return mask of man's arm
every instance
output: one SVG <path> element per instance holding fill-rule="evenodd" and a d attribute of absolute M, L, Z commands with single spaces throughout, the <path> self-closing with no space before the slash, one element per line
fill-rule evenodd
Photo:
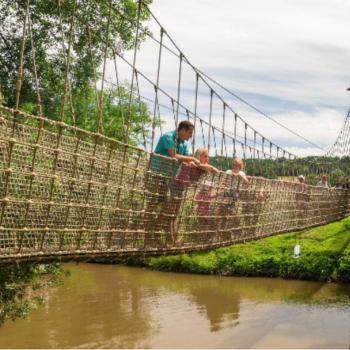
<path fill-rule="evenodd" d="M 175 149 L 167 149 L 168 152 L 170 157 L 173 158 L 174 158 L 181 162 L 193 162 L 198 165 L 200 163 L 198 159 L 192 156 L 185 155 L 181 155 L 176 153 Z"/>
<path fill-rule="evenodd" d="M 209 164 L 200 164 L 199 163 L 198 168 L 208 172 L 215 173 L 217 174 L 221 172 L 215 167 Z"/>

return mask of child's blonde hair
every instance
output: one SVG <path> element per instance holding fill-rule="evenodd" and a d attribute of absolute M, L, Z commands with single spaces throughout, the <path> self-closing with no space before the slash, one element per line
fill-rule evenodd
<path fill-rule="evenodd" d="M 204 148 L 200 148 L 196 149 L 196 150 L 194 154 L 194 157 L 199 160 L 201 156 L 204 152 L 207 152 L 208 154 L 208 149 Z"/>
<path fill-rule="evenodd" d="M 232 163 L 232 167 L 235 167 L 233 166 L 238 165 L 240 168 L 240 170 L 243 170 L 244 166 L 244 164 L 243 160 L 239 158 L 235 158 Z"/>

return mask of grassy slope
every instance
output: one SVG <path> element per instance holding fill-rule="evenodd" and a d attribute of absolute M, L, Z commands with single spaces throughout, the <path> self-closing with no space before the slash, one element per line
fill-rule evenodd
<path fill-rule="evenodd" d="M 350 217 L 339 221 L 323 226 L 300 232 L 283 234 L 243 244 L 239 244 L 206 252 L 145 259 L 145 265 L 155 269 L 170 271 L 210 274 L 249 276 L 266 276 L 325 281 L 329 280 L 350 282 Z M 293 257 L 293 249 L 297 241 L 301 246 L 301 255 L 298 259 Z"/>

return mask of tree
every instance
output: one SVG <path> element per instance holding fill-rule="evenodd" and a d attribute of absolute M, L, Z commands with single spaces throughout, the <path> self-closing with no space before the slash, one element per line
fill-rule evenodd
<path fill-rule="evenodd" d="M 152 117 L 149 112 L 148 105 L 139 99 L 136 91 L 132 91 L 130 114 L 129 111 L 130 87 L 127 85 L 116 88 L 110 88 L 105 90 L 102 95 L 102 105 L 103 111 L 102 115 L 103 121 L 103 135 L 120 140 L 124 140 L 125 127 L 129 122 L 130 126 L 128 137 L 129 142 L 135 145 L 144 145 L 149 141 L 150 133 L 150 127 L 153 122 Z M 81 128 L 91 131 L 98 131 L 98 109 L 96 101 L 96 93 L 93 87 L 86 87 L 74 100 L 74 104 L 76 120 L 76 125 Z M 154 125 L 159 126 L 158 119 Z"/>
<path fill-rule="evenodd" d="M 35 87 L 35 67 L 40 80 L 40 91 L 44 115 L 54 118 L 58 118 L 65 83 L 68 49 L 71 42 L 69 77 L 72 95 L 76 96 L 89 89 L 101 76 L 94 74 L 103 61 L 107 45 L 107 58 L 113 58 L 113 49 L 121 51 L 133 48 L 138 8 L 137 2 L 129 0 L 32 0 L 29 3 L 29 18 L 27 22 L 26 38 L 24 54 L 24 77 L 21 95 L 21 106 L 31 107 L 36 98 Z M 0 88 L 7 105 L 11 107 L 15 106 L 15 89 L 24 22 L 26 15 L 27 0 L 0 0 L 0 67 Z M 143 5 L 139 20 L 144 21 L 149 18 L 149 13 Z M 142 31 L 139 36 L 141 42 L 146 34 Z M 152 0 L 143 0 L 143 4 L 148 5 Z M 33 62 L 33 53 L 35 53 L 36 66 Z M 109 36 L 106 35 L 109 21 Z"/>

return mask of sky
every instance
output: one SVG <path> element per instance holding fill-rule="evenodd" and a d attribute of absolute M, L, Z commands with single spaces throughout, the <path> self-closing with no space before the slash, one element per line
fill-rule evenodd
<path fill-rule="evenodd" d="M 153 0 L 150 8 L 170 36 L 193 65 L 260 110 L 319 146 L 326 151 L 332 146 L 342 126 L 350 104 L 350 92 L 346 91 L 350 84 L 350 0 L 158 0 Z M 246 122 L 272 141 L 299 156 L 323 154 L 324 152 L 289 133 L 252 109 L 243 104 L 223 90 L 213 85 L 224 99 Z M 176 85 L 178 77 L 178 60 L 162 56 L 161 82 L 176 96 Z M 181 102 L 193 106 L 193 77 L 190 72 L 187 79 L 184 67 L 182 81 Z M 156 46 L 151 50 L 144 44 L 143 57 L 139 54 L 138 61 L 142 63 L 142 67 L 147 73 L 146 62 L 157 61 Z M 207 92 L 203 92 L 199 97 L 200 112 L 207 114 L 208 104 Z M 213 122 L 220 126 L 220 102 L 214 110 L 218 115 L 213 117 Z M 149 22 L 148 27 L 157 35 L 157 28 Z M 165 128 L 172 128 L 166 124 Z"/>

